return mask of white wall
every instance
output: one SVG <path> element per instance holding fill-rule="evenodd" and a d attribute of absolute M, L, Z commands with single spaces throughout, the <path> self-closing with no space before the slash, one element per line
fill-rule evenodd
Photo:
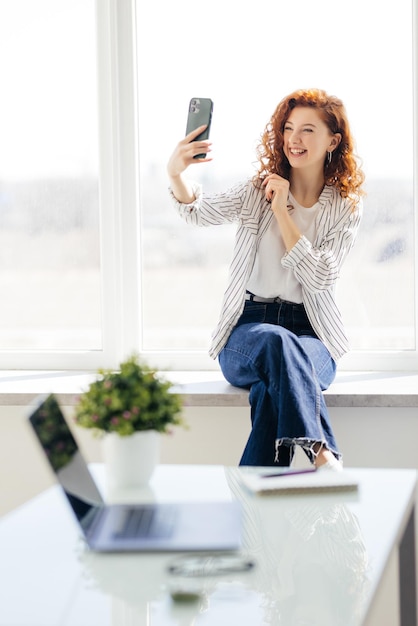
<path fill-rule="evenodd" d="M 416 408 L 332 408 L 330 411 L 338 443 L 344 455 L 344 462 L 347 467 L 389 467 L 418 468 L 418 417 Z M 237 465 L 249 431 L 249 408 L 185 408 L 184 416 L 189 425 L 189 430 L 177 429 L 173 435 L 163 437 L 161 462 L 166 463 L 192 463 Z M 25 420 L 26 408 L 0 406 L 0 515 L 26 501 L 53 483 L 49 469 Z M 94 438 L 90 432 L 77 428 L 74 432 L 89 461 L 99 461 L 101 457 L 100 441 Z M 306 464 L 305 455 L 297 455 L 297 464 Z M 64 411 L 71 424 L 71 409 L 64 407 Z"/>

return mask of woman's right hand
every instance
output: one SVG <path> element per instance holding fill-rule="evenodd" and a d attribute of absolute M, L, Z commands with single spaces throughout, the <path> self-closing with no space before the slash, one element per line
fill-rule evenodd
<path fill-rule="evenodd" d="M 171 179 L 174 179 L 180 176 L 188 166 L 192 164 L 209 162 L 213 159 L 209 157 L 198 159 L 193 158 L 199 154 L 211 152 L 211 143 L 207 140 L 197 141 L 193 141 L 197 136 L 205 130 L 207 126 L 203 125 L 186 135 L 177 145 L 168 162 L 167 167 L 168 174 Z"/>

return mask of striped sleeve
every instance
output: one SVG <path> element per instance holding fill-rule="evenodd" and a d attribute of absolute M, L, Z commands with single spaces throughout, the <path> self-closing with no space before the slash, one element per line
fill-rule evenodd
<path fill-rule="evenodd" d="M 349 201 L 340 197 L 336 190 L 329 189 L 322 211 L 318 214 L 317 237 L 313 245 L 303 236 L 282 261 L 283 265 L 293 270 L 302 286 L 303 301 L 309 320 L 317 335 L 327 347 L 335 360 L 340 358 L 350 349 L 341 314 L 335 299 L 335 284 L 340 274 L 340 269 L 356 238 L 362 215 L 362 206 L 360 202 L 354 209 Z"/>
<path fill-rule="evenodd" d="M 169 189 L 170 194 L 173 204 L 180 216 L 189 224 L 197 226 L 209 226 L 237 222 L 239 218 L 244 201 L 248 184 L 248 181 L 241 182 L 222 193 L 210 194 L 204 194 L 202 190 L 202 186 L 198 183 L 191 181 L 192 189 L 196 199 L 190 204 L 184 204 L 177 201 L 171 189 Z"/>
<path fill-rule="evenodd" d="M 360 202 L 353 210 L 351 201 L 340 197 L 336 192 L 332 198 L 331 202 L 327 202 L 323 210 L 319 212 L 317 227 L 317 238 L 313 244 L 303 235 L 293 248 L 283 257 L 282 262 L 283 267 L 293 270 L 295 276 L 305 290 L 314 293 L 332 288 L 339 276 L 341 267 L 346 257 L 353 245 L 357 234 L 362 212 Z"/>

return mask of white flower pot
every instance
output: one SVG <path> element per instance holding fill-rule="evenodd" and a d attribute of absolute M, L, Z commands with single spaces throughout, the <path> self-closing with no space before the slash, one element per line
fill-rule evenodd
<path fill-rule="evenodd" d="M 103 441 L 103 455 L 106 471 L 106 477 L 108 486 L 113 489 L 140 487 L 148 484 L 159 461 L 160 443 L 160 433 L 152 430 L 136 432 L 132 435 L 123 437 L 115 433 L 107 433 Z"/>

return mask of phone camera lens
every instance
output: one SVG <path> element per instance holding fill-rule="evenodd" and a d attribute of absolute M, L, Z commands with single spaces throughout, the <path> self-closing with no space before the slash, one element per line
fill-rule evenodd
<path fill-rule="evenodd" d="M 190 112 L 193 113 L 198 113 L 200 109 L 200 100 L 196 98 L 192 98 L 190 102 Z"/>

